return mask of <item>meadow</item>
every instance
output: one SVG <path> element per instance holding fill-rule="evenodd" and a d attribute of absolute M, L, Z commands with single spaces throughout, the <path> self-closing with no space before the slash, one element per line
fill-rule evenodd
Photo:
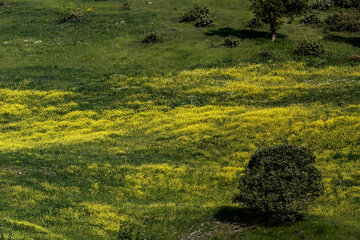
<path fill-rule="evenodd" d="M 87 239 L 130 239 L 138 234 L 138 239 L 333 239 L 360 240 L 360 64 L 346 58 L 351 54 L 360 54 L 360 33 L 324 33 L 320 27 L 300 25 L 298 19 L 286 25 L 278 32 L 284 36 L 272 43 L 266 36 L 267 27 L 256 31 L 246 29 L 247 22 L 252 18 L 248 0 L 192 1 L 185 0 L 129 1 L 131 10 L 120 9 L 124 1 L 73 1 L 87 13 L 81 23 L 58 23 L 59 8 L 69 2 L 64 0 L 17 0 L 14 6 L 0 7 L 0 182 L 0 231 L 7 235 L 12 230 L 12 239 L 41 240 Z M 297 223 L 269 227 L 257 223 L 250 214 L 231 202 L 237 191 L 237 182 L 251 156 L 258 148 L 281 143 L 295 144 L 308 147 L 316 153 L 316 165 L 322 172 L 325 192 L 311 207 L 308 215 Z M 215 26 L 198 29 L 189 23 L 179 23 L 180 16 L 195 3 L 209 4 L 216 18 Z M 297 57 L 293 52 L 297 42 L 304 39 L 322 40 L 327 52 L 319 57 Z M 238 48 L 212 47 L 229 34 L 242 38 Z M 153 44 L 141 44 L 142 37 L 153 30 L 160 32 L 161 42 Z M 267 48 L 274 54 L 265 57 L 259 53 Z"/>

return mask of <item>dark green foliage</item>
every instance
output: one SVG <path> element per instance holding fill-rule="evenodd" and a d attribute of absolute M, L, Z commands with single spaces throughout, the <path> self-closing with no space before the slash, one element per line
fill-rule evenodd
<path fill-rule="evenodd" d="M 5 8 L 10 7 L 16 5 L 16 1 L 15 0 L 5 1 L 1 0 L 3 1 L 0 1 L 0 7 Z"/>
<path fill-rule="evenodd" d="M 306 25 L 315 24 L 321 24 L 321 20 L 320 19 L 315 12 L 311 11 L 309 11 L 309 13 L 308 11 L 300 21 L 301 23 Z"/>
<path fill-rule="evenodd" d="M 209 26 L 213 24 L 215 18 L 214 17 L 211 13 L 211 11 L 209 7 L 205 6 L 201 6 L 197 4 L 195 4 L 192 9 L 191 9 L 186 13 L 184 15 L 180 21 L 181 22 L 195 22 L 195 26 L 200 27 L 204 27 Z"/>
<path fill-rule="evenodd" d="M 270 57 L 274 54 L 270 51 L 272 50 L 266 49 L 262 49 L 260 53 L 261 56 L 264 57 Z"/>
<path fill-rule="evenodd" d="M 333 31 L 339 32 L 343 31 L 352 32 L 359 32 L 360 30 L 360 20 L 359 15 L 351 14 L 338 13 L 334 13 L 333 15 L 328 16 L 328 17 L 325 21 L 326 26 L 328 30 Z"/>
<path fill-rule="evenodd" d="M 247 27 L 251 29 L 255 29 L 261 27 L 263 23 L 262 22 L 261 20 L 257 18 L 254 18 L 252 19 L 248 22 Z"/>
<path fill-rule="evenodd" d="M 320 196 L 323 190 L 321 182 L 321 174 L 314 165 L 315 161 L 315 155 L 309 150 L 302 147 L 287 145 L 264 148 L 259 150 L 252 156 L 243 176 L 240 179 L 239 186 L 240 194 L 234 199 L 238 202 L 248 207 L 255 209 L 264 216 L 264 220 L 270 223 L 293 222 L 301 218 L 304 213 L 313 200 Z"/>
<path fill-rule="evenodd" d="M 317 56 L 326 52 L 322 44 L 318 41 L 311 41 L 305 40 L 300 42 L 299 42 L 294 52 L 298 55 L 301 56 Z"/>
<path fill-rule="evenodd" d="M 205 27 L 213 25 L 214 21 L 214 17 L 210 15 L 203 15 L 199 17 L 195 22 L 195 26 L 198 27 Z"/>
<path fill-rule="evenodd" d="M 191 22 L 195 21 L 201 16 L 205 15 L 209 15 L 210 13 L 210 8 L 206 6 L 201 6 L 197 4 L 195 4 L 192 9 L 191 9 L 186 13 L 184 15 L 181 20 L 181 22 Z"/>
<path fill-rule="evenodd" d="M 228 36 L 230 37 L 226 37 L 224 40 L 223 46 L 224 45 L 226 47 L 233 48 L 238 46 L 240 42 L 239 38 L 238 38 L 234 36 Z"/>
<path fill-rule="evenodd" d="M 283 23 L 282 18 L 286 17 L 290 18 L 295 15 L 303 13 L 307 9 L 308 5 L 308 0 L 299 0 L 295 1 L 291 0 L 250 0 L 252 3 L 251 8 L 256 18 L 260 19 L 263 23 L 269 24 L 272 35 L 272 40 L 275 40 L 276 36 L 276 32 L 280 27 Z"/>
<path fill-rule="evenodd" d="M 124 2 L 121 7 L 121 9 L 126 10 L 130 10 L 131 8 L 129 3 L 128 2 Z"/>
<path fill-rule="evenodd" d="M 337 6 L 345 8 L 360 8 L 360 1 L 358 0 L 333 0 L 335 6 Z"/>
<path fill-rule="evenodd" d="M 126 222 L 122 222 L 120 225 L 119 231 L 118 233 L 117 240 L 139 240 L 141 239 L 140 234 L 140 229 L 138 225 L 131 223 Z"/>
<path fill-rule="evenodd" d="M 12 231 L 11 229 L 8 235 L 8 238 L 5 237 L 5 235 L 1 230 L 0 233 L 0 240 L 12 240 Z"/>
<path fill-rule="evenodd" d="M 142 39 L 142 43 L 154 43 L 158 41 L 159 41 L 160 38 L 158 33 L 156 32 L 151 32 L 153 33 L 146 34 L 143 40 Z"/>
<path fill-rule="evenodd" d="M 83 19 L 85 14 L 84 13 L 81 9 L 74 4 L 72 2 L 61 8 L 60 9 L 59 23 L 63 23 L 70 22 L 74 23 L 81 22 Z"/>
<path fill-rule="evenodd" d="M 311 9 L 319 10 L 324 11 L 322 10 L 327 10 L 332 8 L 334 4 L 332 0 L 316 0 L 312 2 L 310 6 Z"/>

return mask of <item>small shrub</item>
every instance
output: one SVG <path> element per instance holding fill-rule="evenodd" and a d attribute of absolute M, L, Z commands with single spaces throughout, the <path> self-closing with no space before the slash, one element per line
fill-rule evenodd
<path fill-rule="evenodd" d="M 71 22 L 75 23 L 80 22 L 83 20 L 84 16 L 85 15 L 83 11 L 73 3 L 69 3 L 61 8 L 60 9 L 59 23 Z"/>
<path fill-rule="evenodd" d="M 328 17 L 325 21 L 326 26 L 329 30 L 330 31 L 334 31 L 338 32 L 342 31 L 355 32 L 359 32 L 360 30 L 360 22 L 359 17 L 354 14 L 335 13 L 332 15 L 328 16 Z"/>
<path fill-rule="evenodd" d="M 281 145 L 279 146 L 271 147 L 260 149 L 252 156 L 248 165 L 245 170 L 244 175 L 240 178 L 239 187 L 240 193 L 236 196 L 235 201 L 248 207 L 253 209 L 263 216 L 265 221 L 272 224 L 284 222 L 293 222 L 301 218 L 311 202 L 321 195 L 323 188 L 321 181 L 321 175 L 314 165 L 315 161 L 315 157 L 313 153 L 306 148 L 288 145 Z"/>
<path fill-rule="evenodd" d="M 262 49 L 260 53 L 261 56 L 264 57 L 270 57 L 274 54 L 270 51 L 272 50 L 266 49 Z"/>
<path fill-rule="evenodd" d="M 185 13 L 181 20 L 181 22 L 193 22 L 197 20 L 200 16 L 206 15 L 210 15 L 211 13 L 210 8 L 206 6 L 201 6 L 197 4 L 195 4 L 192 9 Z"/>
<path fill-rule="evenodd" d="M 124 2 L 121 7 L 121 9 L 126 10 L 130 10 L 131 8 L 129 3 L 128 2 Z"/>
<path fill-rule="evenodd" d="M 7 8 L 7 7 L 11 7 L 16 5 L 16 0 L 5 1 L 1 0 L 3 1 L 0 1 L 0 7 Z"/>
<path fill-rule="evenodd" d="M 351 54 L 353 55 L 349 55 L 348 58 L 348 59 L 353 61 L 360 62 L 360 55 L 359 55 Z"/>
<path fill-rule="evenodd" d="M 304 16 L 300 21 L 300 23 L 307 25 L 314 24 L 321 24 L 321 20 L 320 19 L 317 15 L 317 14 L 311 11 L 310 11 L 304 15 Z"/>
<path fill-rule="evenodd" d="M 5 237 L 5 235 L 1 230 L 0 233 L 0 240 L 12 240 L 12 231 L 11 229 L 8 235 L 8 238 Z"/>
<path fill-rule="evenodd" d="M 153 33 L 146 34 L 143 40 L 142 39 L 142 43 L 150 43 L 148 44 L 154 43 L 158 41 L 159 41 L 160 38 L 158 33 L 156 32 L 151 32 Z"/>
<path fill-rule="evenodd" d="M 132 223 L 124 222 L 123 221 L 120 225 L 120 226 L 117 238 L 119 240 L 140 240 L 140 231 L 139 226 Z"/>
<path fill-rule="evenodd" d="M 195 22 L 195 26 L 200 27 L 204 27 L 212 25 L 215 19 L 211 12 L 210 8 L 206 6 L 202 6 L 195 4 L 192 9 L 191 9 L 186 13 L 184 15 L 180 21 L 181 22 Z"/>
<path fill-rule="evenodd" d="M 306 40 L 299 42 L 294 52 L 298 55 L 301 56 L 317 56 L 324 53 L 325 51 L 324 47 L 322 45 L 319 41 L 311 41 Z"/>
<path fill-rule="evenodd" d="M 263 23 L 262 22 L 261 20 L 257 18 L 254 18 L 252 19 L 248 22 L 247 27 L 251 29 L 255 29 L 261 27 Z"/>
<path fill-rule="evenodd" d="M 198 27 L 205 27 L 213 25 L 214 21 L 214 18 L 210 15 L 203 15 L 199 17 L 195 22 L 195 26 Z"/>
<path fill-rule="evenodd" d="M 231 48 L 234 48 L 238 46 L 240 42 L 239 38 L 238 38 L 234 36 L 229 36 L 225 38 L 224 41 L 223 46 Z"/>
<path fill-rule="evenodd" d="M 332 8 L 334 4 L 332 0 L 317 0 L 313 1 L 310 5 L 310 8 L 316 10 L 321 10 L 319 11 L 327 10 Z"/>

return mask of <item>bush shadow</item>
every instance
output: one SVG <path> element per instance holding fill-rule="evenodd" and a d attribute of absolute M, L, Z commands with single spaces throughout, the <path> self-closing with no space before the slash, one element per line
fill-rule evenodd
<path fill-rule="evenodd" d="M 360 37 L 345 37 L 337 35 L 332 35 L 332 34 L 331 35 L 327 35 L 325 38 L 324 36 L 324 40 L 335 42 L 342 43 L 346 43 L 351 45 L 355 47 L 360 47 Z"/>
<path fill-rule="evenodd" d="M 210 30 L 210 31 L 205 33 L 205 35 L 210 36 L 218 36 L 223 37 L 234 36 L 243 39 L 271 39 L 271 34 L 268 32 L 263 31 L 251 30 L 246 29 L 236 30 L 232 28 L 226 27 L 228 28 L 222 28 L 214 30 Z M 278 39 L 279 38 L 286 38 L 286 36 L 281 34 L 277 34 Z"/>
<path fill-rule="evenodd" d="M 217 211 L 214 215 L 214 216 L 217 221 L 236 224 L 239 224 L 247 226 L 259 225 L 263 226 L 267 226 L 269 225 L 265 220 L 264 216 L 258 213 L 255 209 L 238 207 L 232 206 L 221 206 Z"/>

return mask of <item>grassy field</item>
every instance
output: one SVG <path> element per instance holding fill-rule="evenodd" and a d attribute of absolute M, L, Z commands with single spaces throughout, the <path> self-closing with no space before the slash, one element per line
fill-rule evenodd
<path fill-rule="evenodd" d="M 297 18 L 292 24 L 285 24 L 279 33 L 285 36 L 272 43 L 265 36 L 266 27 L 252 32 L 244 27 L 252 17 L 247 0 L 201 1 L 179 0 L 130 1 L 131 10 L 121 10 L 122 1 L 73 1 L 87 13 L 83 22 L 58 24 L 59 8 L 69 2 L 57 0 L 17 0 L 16 5 L 0 8 L 0 230 L 6 234 L 13 231 L 13 240 L 116 239 L 119 233 L 123 236 L 138 233 L 141 239 L 277 239 L 360 240 L 360 65 L 347 59 L 348 54 L 360 54 L 360 35 L 355 33 L 323 33 L 322 28 L 300 25 Z M 236 193 L 238 179 L 252 154 L 257 148 L 281 143 L 297 144 L 311 148 L 317 156 L 317 166 L 323 174 L 325 193 L 311 208 L 304 220 L 291 225 L 268 227 L 257 224 L 249 213 L 233 204 L 232 199 Z M 198 29 L 191 24 L 177 23 L 184 12 L 197 2 L 209 5 L 216 17 L 216 26 Z M 327 53 L 319 57 L 296 57 L 293 52 L 297 42 L 304 39 L 322 40 Z M 212 48 L 211 44 L 221 44 L 225 35 L 235 35 L 241 38 L 240 47 L 232 49 L 222 47 Z M 144 34 L 157 30 L 162 35 L 159 44 L 141 44 Z M 260 56 L 261 49 L 269 49 L 274 54 L 269 57 Z"/>

